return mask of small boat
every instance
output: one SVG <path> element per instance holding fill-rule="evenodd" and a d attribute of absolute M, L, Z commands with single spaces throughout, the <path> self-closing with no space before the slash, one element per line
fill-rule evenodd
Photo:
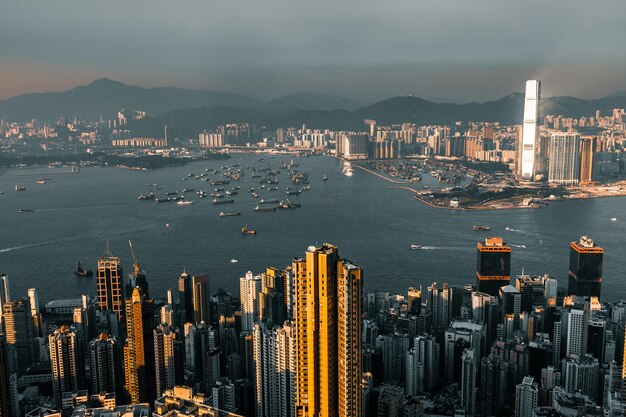
<path fill-rule="evenodd" d="M 614 217 L 610 219 L 610 221 L 615 222 L 617 221 L 617 218 Z"/>
<path fill-rule="evenodd" d="M 238 260 L 234 258 L 229 261 L 232 263 L 238 263 Z"/>
<path fill-rule="evenodd" d="M 256 233 L 257 232 L 253 229 L 248 229 L 248 225 L 246 223 L 246 225 L 242 227 L 241 232 L 244 235 L 248 234 L 251 235 L 255 235 Z"/>
<path fill-rule="evenodd" d="M 37 182 L 35 183 L 40 184 L 46 184 L 46 180 L 44 179 L 39 179 L 35 181 Z"/>
<path fill-rule="evenodd" d="M 276 207 L 264 207 L 256 206 L 254 209 L 254 211 L 260 212 L 263 211 L 275 211 L 276 209 Z"/>
<path fill-rule="evenodd" d="M 220 198 L 224 197 L 224 194 L 220 193 L 212 193 L 211 196 L 216 198 Z"/>
<path fill-rule="evenodd" d="M 157 204 L 169 202 L 176 201 L 171 198 L 165 198 L 161 199 L 157 198 L 156 200 L 155 198 L 155 203 Z"/>
<path fill-rule="evenodd" d="M 21 208 L 17 211 L 20 213 L 24 213 L 31 212 L 35 211 L 32 209 Z"/>
<path fill-rule="evenodd" d="M 298 190 L 287 190 L 286 193 L 288 195 L 299 195 L 301 192 Z"/>
<path fill-rule="evenodd" d="M 155 197 L 154 193 L 152 192 L 147 195 L 145 195 L 143 194 L 138 197 L 138 200 L 153 200 Z"/>
<path fill-rule="evenodd" d="M 19 183 L 15 185 L 15 190 L 16 192 L 25 191 L 26 189 L 26 188 L 22 186 Z"/>
<path fill-rule="evenodd" d="M 238 216 L 242 213 L 238 212 L 223 212 L 223 211 L 219 213 L 220 218 L 221 217 Z"/>
<path fill-rule="evenodd" d="M 201 198 L 205 198 L 207 195 L 207 194 L 204 190 L 200 190 L 196 192 L 196 195 Z"/>
<path fill-rule="evenodd" d="M 165 195 L 167 196 L 176 195 L 179 193 L 176 191 L 171 191 L 173 192 L 167 192 Z"/>
<path fill-rule="evenodd" d="M 413 250 L 418 250 L 422 249 L 422 246 L 417 244 L 411 244 L 410 248 Z"/>
<path fill-rule="evenodd" d="M 212 202 L 212 204 L 225 204 L 234 203 L 234 199 L 225 199 L 221 200 L 217 199 L 214 199 Z"/>
<path fill-rule="evenodd" d="M 226 191 L 226 194 L 229 195 L 236 195 L 239 193 L 236 191 Z"/>
<path fill-rule="evenodd" d="M 192 189 L 183 189 L 181 193 L 195 192 L 194 191 L 196 190 Z"/>
<path fill-rule="evenodd" d="M 328 176 L 326 175 L 324 175 L 322 179 L 324 180 L 322 181 L 327 181 L 328 180 Z"/>
<path fill-rule="evenodd" d="M 487 226 L 474 225 L 473 228 L 474 231 L 490 231 L 491 229 L 491 227 Z"/>
<path fill-rule="evenodd" d="M 93 275 L 93 271 L 89 270 L 85 270 L 82 266 L 79 260 L 77 263 L 76 269 L 74 272 L 76 276 L 89 277 Z"/>
<path fill-rule="evenodd" d="M 169 222 L 168 224 L 167 222 L 165 225 L 166 228 L 169 228 L 170 226 Z"/>
<path fill-rule="evenodd" d="M 194 202 L 190 200 L 180 200 L 175 204 L 180 205 L 189 205 L 194 204 Z"/>

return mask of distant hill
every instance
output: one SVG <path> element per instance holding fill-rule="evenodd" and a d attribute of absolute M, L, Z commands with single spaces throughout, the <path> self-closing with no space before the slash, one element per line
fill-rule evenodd
<path fill-rule="evenodd" d="M 363 119 L 375 119 L 381 126 L 406 122 L 420 124 L 444 124 L 459 121 L 491 121 L 506 124 L 521 124 L 523 111 L 523 93 L 513 93 L 498 100 L 481 103 L 439 103 L 412 96 L 395 97 L 357 108 L 357 103 L 349 99 L 337 96 L 311 93 L 296 93 L 264 102 L 240 95 L 224 92 L 214 92 L 173 88 L 145 88 L 128 85 L 107 79 L 99 79 L 88 85 L 59 93 L 28 94 L 0 101 L 0 117 L 20 121 L 36 118 L 40 120 L 55 120 L 60 116 L 94 119 L 102 115 L 111 119 L 121 108 L 146 110 L 149 115 L 146 119 L 129 123 L 134 135 L 161 135 L 163 125 L 168 125 L 173 135 L 195 135 L 205 129 L 213 129 L 219 125 L 229 123 L 249 122 L 268 129 L 283 127 L 298 127 L 304 124 L 312 128 L 326 128 L 338 130 L 364 130 Z M 626 92 L 617 92 L 603 98 L 588 100 L 565 96 L 541 99 L 541 114 L 558 114 L 570 117 L 593 116 L 598 109 L 604 114 L 609 114 L 613 108 L 626 108 Z"/>
<path fill-rule="evenodd" d="M 155 115 L 175 109 L 217 105 L 246 108 L 260 104 L 258 100 L 240 95 L 226 92 L 217 92 L 167 87 L 147 88 L 132 86 L 105 78 L 101 78 L 85 86 L 80 86 L 65 92 L 39 93 L 26 94 L 0 101 L 0 117 L 13 121 L 26 121 L 34 118 L 39 120 L 52 121 L 57 119 L 61 116 L 72 118 L 76 116 L 80 119 L 97 119 L 102 115 L 107 119 L 111 119 L 122 109 L 146 111 L 150 115 Z"/>
<path fill-rule="evenodd" d="M 139 129 L 147 129 L 152 125 L 151 130 L 138 130 L 142 132 L 158 132 L 165 123 L 172 129 L 178 129 L 178 135 L 194 135 L 205 129 L 213 129 L 221 124 L 247 121 L 269 129 L 275 129 L 279 127 L 299 127 L 305 124 L 311 128 L 327 128 L 337 130 L 365 130 L 363 119 L 375 119 L 381 126 L 406 122 L 420 124 L 446 124 L 458 121 L 492 121 L 510 125 L 522 123 L 523 107 L 523 93 L 514 93 L 498 100 L 481 103 L 456 104 L 452 103 L 436 103 L 416 97 L 407 96 L 390 98 L 352 111 L 342 110 L 301 110 L 285 111 L 281 109 L 264 109 L 260 106 L 244 109 L 225 107 L 204 107 L 197 109 L 182 109 L 161 114 L 151 119 L 147 119 L 134 126 Z M 601 110 L 603 114 L 609 114 L 613 108 L 626 108 L 626 96 L 624 97 L 609 97 L 593 100 L 586 100 L 569 97 L 554 97 L 541 100 L 541 114 L 559 114 L 569 117 L 593 116 L 596 110 Z"/>
<path fill-rule="evenodd" d="M 355 110 L 363 105 L 355 101 L 344 97 L 334 95 L 310 93 L 306 92 L 298 92 L 268 101 L 258 106 L 260 109 L 267 110 L 319 110 L 328 111 L 340 109 L 351 111 Z"/>

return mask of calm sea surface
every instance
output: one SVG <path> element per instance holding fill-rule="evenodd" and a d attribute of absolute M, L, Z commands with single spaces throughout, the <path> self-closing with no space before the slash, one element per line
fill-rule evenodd
<path fill-rule="evenodd" d="M 259 273 L 269 266 L 286 267 L 293 257 L 302 256 L 309 245 L 329 242 L 339 246 L 341 255 L 364 267 L 367 288 L 405 292 L 407 287 L 438 281 L 461 284 L 473 281 L 476 242 L 488 234 L 471 230 L 474 224 L 491 225 L 491 235 L 503 236 L 513 247 L 512 268 L 515 273 L 551 274 L 566 286 L 569 242 L 584 234 L 589 235 L 605 248 L 603 299 L 626 298 L 626 198 L 612 198 L 581 201 L 556 202 L 543 209 L 472 212 L 458 212 L 431 208 L 414 200 L 408 191 L 389 189 L 390 183 L 358 169 L 349 177 L 342 172 L 343 163 L 331 157 L 297 158 L 298 169 L 309 173 L 311 190 L 289 199 L 302 204 L 302 208 L 272 212 L 252 212 L 256 202 L 246 190 L 261 187 L 249 170 L 241 181 L 229 184 L 242 186 L 234 204 L 212 206 L 210 197 L 199 199 L 194 192 L 186 195 L 196 203 L 186 206 L 137 201 L 138 195 L 152 190 L 146 184 L 159 183 L 158 195 L 185 188 L 213 190 L 209 183 L 193 180 L 181 181 L 189 173 L 201 174 L 205 169 L 235 164 L 278 167 L 279 161 L 290 161 L 285 155 L 259 162 L 257 155 L 235 155 L 230 160 L 197 162 L 185 166 L 151 171 L 134 171 L 111 168 L 84 168 L 77 174 L 56 174 L 65 170 L 43 168 L 9 169 L 0 177 L 0 258 L 0 271 L 9 274 L 12 298 L 23 296 L 29 287 L 37 287 L 42 300 L 76 297 L 83 293 L 95 294 L 95 278 L 76 278 L 73 273 L 77 259 L 93 270 L 108 241 L 113 253 L 122 259 L 125 271 L 131 271 L 132 260 L 127 241 L 131 239 L 137 256 L 148 277 L 151 296 L 163 299 L 166 289 L 176 287 L 176 279 L 184 268 L 192 274 L 209 273 L 213 291 L 220 287 L 237 294 L 239 277 L 249 270 Z M 292 185 L 282 169 L 278 191 L 260 191 L 261 197 L 285 199 L 285 188 Z M 242 236 L 239 229 L 247 223 L 258 232 L 257 236 Z M 221 211 L 241 211 L 242 216 L 221 218 L 217 214 Z M 421 185 L 444 186 L 428 176 Z M 23 192 L 13 191 L 17 181 L 28 189 Z M 49 177 L 47 184 L 37 185 L 35 179 Z M 409 250 L 412 243 L 424 246 L 424 250 Z M 17 213 L 20 208 L 34 209 L 32 213 Z M 321 181 L 324 174 L 328 175 L 329 181 Z"/>

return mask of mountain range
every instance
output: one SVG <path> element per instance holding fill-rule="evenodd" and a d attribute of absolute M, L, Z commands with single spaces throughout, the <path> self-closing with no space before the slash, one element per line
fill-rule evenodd
<path fill-rule="evenodd" d="M 103 78 L 86 85 L 63 92 L 26 94 L 0 101 L 0 117 L 10 121 L 25 121 L 33 119 L 52 122 L 62 116 L 94 120 L 102 116 L 106 119 L 114 118 L 118 111 L 122 109 L 147 111 L 149 117 L 129 124 L 134 134 L 159 135 L 164 124 L 175 134 L 194 135 L 205 129 L 212 129 L 221 124 L 243 122 L 249 122 L 272 129 L 279 127 L 298 127 L 304 124 L 313 128 L 346 129 L 364 129 L 363 119 L 373 119 L 383 125 L 406 122 L 421 124 L 442 124 L 457 121 L 498 121 L 504 124 L 521 124 L 523 108 L 523 93 L 514 93 L 495 101 L 459 104 L 449 103 L 438 103 L 412 96 L 395 97 L 364 106 L 353 100 L 339 96 L 301 92 L 288 95 L 264 102 L 253 98 L 227 92 L 218 92 L 167 87 L 149 88 L 138 87 Z M 559 114 L 570 117 L 592 116 L 599 109 L 605 114 L 615 108 L 626 108 L 626 91 L 619 91 L 603 98 L 587 100 L 566 96 L 544 98 L 541 102 L 541 114 Z"/>

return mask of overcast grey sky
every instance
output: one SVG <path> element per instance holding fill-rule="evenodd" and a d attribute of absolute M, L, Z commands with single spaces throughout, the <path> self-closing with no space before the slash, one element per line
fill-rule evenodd
<path fill-rule="evenodd" d="M 0 99 L 30 91 L 59 91 L 103 77 L 144 86 L 175 86 L 237 92 L 265 99 L 296 91 L 340 94 L 363 101 L 403 94 L 457 101 L 496 99 L 513 91 L 521 91 L 526 78 L 541 78 L 545 95 L 572 95 L 582 97 L 599 97 L 626 88 L 626 0 L 393 0 L 381 1 L 359 0 L 173 0 L 91 1 L 67 0 L 6 0 L 0 7 Z"/>

